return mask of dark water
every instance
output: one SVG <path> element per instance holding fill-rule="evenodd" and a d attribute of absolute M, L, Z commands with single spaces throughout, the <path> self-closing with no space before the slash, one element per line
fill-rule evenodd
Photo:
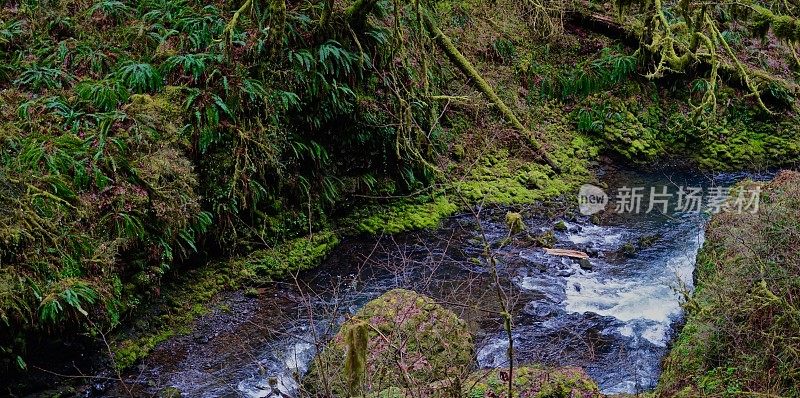
<path fill-rule="evenodd" d="M 680 322 L 682 297 L 693 288 L 692 276 L 708 213 L 626 214 L 605 211 L 598 226 L 566 204 L 521 208 L 528 234 L 535 235 L 552 230 L 556 222 L 563 220 L 567 230 L 554 232 L 558 247 L 589 252 L 592 270 L 583 269 L 575 260 L 548 255 L 520 233 L 506 245 L 498 244 L 509 236 L 504 220 L 507 209 L 482 209 L 480 215 L 464 214 L 448 219 L 441 229 L 373 239 L 349 239 L 317 270 L 300 277 L 298 281 L 264 289 L 259 299 L 231 296 L 232 309 L 200 323 L 199 328 L 206 331 L 158 349 L 128 381 L 144 390 L 155 391 L 166 386 L 178 387 L 186 396 L 230 396 L 267 397 L 277 389 L 290 396 L 297 393 L 297 380 L 306 371 L 314 355 L 348 314 L 392 287 L 408 288 L 431 296 L 466 319 L 476 334 L 477 367 L 508 367 L 507 344 L 497 312 L 498 301 L 486 261 L 482 257 L 484 236 L 496 250 L 502 286 L 510 298 L 513 310 L 515 358 L 517 364 L 582 365 L 606 393 L 637 392 L 653 388 L 660 373 L 660 364 Z M 610 194 L 623 186 L 661 187 L 729 185 L 742 178 L 769 178 L 764 176 L 726 174 L 712 177 L 669 172 L 641 173 L 614 171 L 601 178 Z M 634 253 L 623 253 L 633 245 Z"/>

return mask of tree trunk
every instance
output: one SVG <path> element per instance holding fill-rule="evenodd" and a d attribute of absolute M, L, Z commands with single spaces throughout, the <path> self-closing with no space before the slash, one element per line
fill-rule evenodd
<path fill-rule="evenodd" d="M 377 0 L 356 0 L 345 12 L 348 22 L 353 30 L 357 32 L 361 31 L 365 25 L 367 18 L 377 3 Z"/>

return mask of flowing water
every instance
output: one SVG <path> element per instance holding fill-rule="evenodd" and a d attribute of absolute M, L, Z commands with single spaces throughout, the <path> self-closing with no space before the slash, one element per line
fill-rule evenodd
<path fill-rule="evenodd" d="M 276 394 L 296 396 L 298 379 L 307 371 L 316 351 L 335 331 L 346 315 L 354 312 L 367 301 L 394 287 L 407 288 L 432 296 L 467 320 L 476 334 L 476 367 L 508 367 L 507 342 L 497 312 L 497 300 L 486 261 L 482 259 L 484 237 L 495 248 L 502 284 L 512 301 L 516 364 L 578 365 L 586 369 L 605 393 L 636 392 L 653 388 L 660 373 L 660 364 L 682 318 L 681 300 L 693 287 L 692 275 L 698 250 L 702 245 L 707 214 L 690 212 L 665 214 L 646 213 L 646 201 L 641 214 L 619 214 L 606 210 L 599 225 L 559 204 L 532 206 L 521 210 L 528 233 L 533 236 L 552 230 L 557 221 L 564 221 L 565 228 L 554 232 L 557 248 L 580 250 L 590 254 L 591 270 L 570 258 L 548 255 L 521 234 L 508 242 L 508 229 L 504 221 L 506 209 L 483 209 L 478 217 L 468 213 L 448 219 L 441 229 L 380 238 L 347 240 L 322 266 L 293 283 L 263 289 L 258 300 L 234 294 L 225 299 L 232 308 L 197 325 L 201 332 L 161 347 L 130 379 L 152 390 L 173 385 L 189 396 L 233 396 L 264 397 Z M 707 176 L 665 172 L 645 174 L 617 170 L 601 178 L 611 193 L 624 186 L 659 187 L 729 185 L 745 175 Z"/>

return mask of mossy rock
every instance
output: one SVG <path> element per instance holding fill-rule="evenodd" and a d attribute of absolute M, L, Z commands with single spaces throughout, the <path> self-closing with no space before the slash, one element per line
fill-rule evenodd
<path fill-rule="evenodd" d="M 392 387 L 403 389 L 426 389 L 437 381 L 463 377 L 467 374 L 473 362 L 474 343 L 466 324 L 452 312 L 437 304 L 430 298 L 408 290 L 394 289 L 367 304 L 342 326 L 340 331 L 313 362 L 310 370 L 303 382 L 305 388 L 314 395 L 324 395 L 327 384 L 331 393 L 336 396 L 354 396 L 380 392 Z M 361 330 L 367 336 L 364 353 L 348 352 L 351 347 L 363 347 L 359 344 L 356 330 Z M 363 357 L 362 365 L 353 365 L 353 358 Z"/>
<path fill-rule="evenodd" d="M 582 369 L 574 367 L 552 368 L 537 366 L 526 366 L 513 369 L 513 397 L 548 398 L 590 398 L 602 396 L 597 385 Z M 490 370 L 480 370 L 471 374 L 463 384 L 464 388 L 462 396 L 472 398 L 506 397 L 508 393 L 508 369 L 494 369 Z"/>

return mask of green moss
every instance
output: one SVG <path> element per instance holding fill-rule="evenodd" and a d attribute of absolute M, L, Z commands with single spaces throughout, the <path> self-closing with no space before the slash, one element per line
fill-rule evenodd
<path fill-rule="evenodd" d="M 507 226 L 512 234 L 516 234 L 525 230 L 525 225 L 522 218 L 521 214 L 516 212 L 509 212 L 506 214 L 505 221 Z"/>
<path fill-rule="evenodd" d="M 657 128 L 653 126 L 653 111 L 643 109 L 632 97 L 630 101 L 624 101 L 607 93 L 590 97 L 587 101 L 592 109 L 590 115 L 601 127 L 592 129 L 601 137 L 605 146 L 633 163 L 645 163 L 650 162 L 665 154 L 664 142 Z"/>
<path fill-rule="evenodd" d="M 411 230 L 435 228 L 440 225 L 443 219 L 455 213 L 460 208 L 446 196 L 442 195 L 428 202 L 417 203 L 413 202 L 399 202 L 384 206 L 375 206 L 355 213 L 349 217 L 356 220 L 356 231 L 361 233 L 376 234 L 385 233 L 392 234 Z"/>
<path fill-rule="evenodd" d="M 533 243 L 537 246 L 547 248 L 552 248 L 557 243 L 557 239 L 553 231 L 547 231 L 543 233 L 533 237 Z"/>
<path fill-rule="evenodd" d="M 217 294 L 225 290 L 238 288 L 244 283 L 262 283 L 313 267 L 320 263 L 340 241 L 333 232 L 319 232 L 310 237 L 304 237 L 285 242 L 272 249 L 254 252 L 248 257 L 207 264 L 198 269 L 191 271 L 163 289 L 162 301 L 153 305 L 161 307 L 164 314 L 156 317 L 142 316 L 137 330 L 133 330 L 128 337 L 123 337 L 111 343 L 117 369 L 122 370 L 127 369 L 146 356 L 159 344 L 175 336 L 191 332 L 191 326 L 197 318 L 206 314 L 213 308 L 209 305 Z M 217 309 L 230 311 L 224 304 Z M 252 294 L 257 294 L 257 290 L 247 290 Z"/>
<path fill-rule="evenodd" d="M 340 243 L 339 238 L 335 233 L 326 231 L 316 233 L 308 237 L 302 237 L 281 244 L 271 249 L 256 251 L 244 258 L 234 260 L 234 267 L 244 270 L 246 277 L 261 283 L 283 278 L 290 276 L 300 271 L 311 269 L 319 264 Z"/>
<path fill-rule="evenodd" d="M 303 384 L 311 393 L 324 391 L 325 382 L 336 396 L 344 396 L 352 389 L 351 378 L 346 374 L 343 358 L 351 345 L 348 338 L 353 330 L 365 326 L 368 333 L 365 356 L 366 368 L 363 392 L 375 394 L 380 391 L 370 391 L 370 386 L 379 386 L 383 392 L 377 396 L 395 396 L 400 389 L 412 388 L 417 391 L 431 387 L 432 383 L 466 373 L 472 362 L 474 344 L 465 322 L 427 297 L 408 290 L 394 289 L 367 304 L 342 326 L 341 330 L 332 340 L 313 363 L 308 375 L 303 379 Z M 399 388 L 387 390 L 390 386 Z"/>
<path fill-rule="evenodd" d="M 514 375 L 512 397 L 521 397 L 550 398 L 589 397 L 600 397 L 599 388 L 581 369 L 568 367 L 564 368 L 549 368 L 538 366 L 524 366 L 514 369 Z M 503 397 L 508 396 L 508 369 L 495 369 L 488 372 L 484 370 L 478 371 L 472 374 L 464 384 L 465 388 L 463 396 L 474 398 Z"/>
<path fill-rule="evenodd" d="M 718 170 L 733 170 L 750 169 L 760 167 L 765 168 L 788 165 L 800 157 L 800 133 L 795 125 L 784 124 L 776 126 L 770 123 L 761 123 L 754 121 L 727 121 L 723 120 L 722 124 L 710 127 L 695 157 L 698 164 L 705 169 Z"/>
<path fill-rule="evenodd" d="M 555 197 L 568 192 L 572 185 L 562 176 L 555 176 L 549 167 L 540 164 L 523 162 L 510 158 L 507 150 L 500 150 L 494 153 L 484 156 L 475 166 L 467 178 L 453 183 L 452 190 L 470 203 L 499 204 L 499 205 L 526 204 Z"/>
<path fill-rule="evenodd" d="M 113 348 L 115 365 L 116 369 L 121 371 L 129 368 L 140 360 L 144 358 L 159 344 L 167 340 L 175 335 L 175 331 L 171 329 L 166 329 L 157 334 L 135 339 L 124 340 Z"/>

